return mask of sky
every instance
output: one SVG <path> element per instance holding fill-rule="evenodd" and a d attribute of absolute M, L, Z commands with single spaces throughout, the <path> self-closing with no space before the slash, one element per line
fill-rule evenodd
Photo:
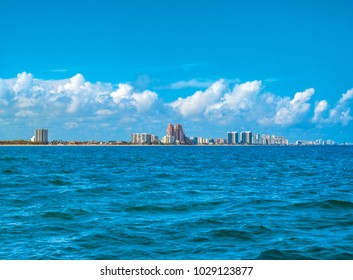
<path fill-rule="evenodd" d="M 33 0 L 29 1 L 0 0 L 0 140 L 31 139 L 35 128 L 48 128 L 50 140 L 130 140 L 132 132 L 145 132 L 163 136 L 168 123 L 181 123 L 187 136 L 225 138 L 227 131 L 251 130 L 255 133 L 273 134 L 286 137 L 291 141 L 299 140 L 332 139 L 338 142 L 353 142 L 353 1 L 347 0 L 326 1 L 298 0 L 294 1 L 222 0 L 180 0 L 176 1 L 158 0 L 104 0 L 76 1 Z"/>

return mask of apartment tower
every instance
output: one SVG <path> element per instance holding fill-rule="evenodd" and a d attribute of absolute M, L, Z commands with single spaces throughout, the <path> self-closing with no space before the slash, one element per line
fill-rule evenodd
<path fill-rule="evenodd" d="M 42 129 L 42 128 L 40 129 L 35 129 L 34 140 L 34 142 L 40 143 L 44 143 L 47 144 L 48 142 L 48 130 L 46 129 Z"/>

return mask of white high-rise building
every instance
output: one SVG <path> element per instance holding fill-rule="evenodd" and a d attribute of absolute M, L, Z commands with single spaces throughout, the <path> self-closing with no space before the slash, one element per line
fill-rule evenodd
<path fill-rule="evenodd" d="M 158 136 L 153 135 L 148 133 L 133 133 L 131 137 L 131 143 L 134 144 L 151 144 L 157 141 L 158 141 Z"/>
<path fill-rule="evenodd" d="M 162 141 L 163 144 L 175 144 L 175 140 L 174 136 L 166 135 L 167 136 L 163 136 Z"/>

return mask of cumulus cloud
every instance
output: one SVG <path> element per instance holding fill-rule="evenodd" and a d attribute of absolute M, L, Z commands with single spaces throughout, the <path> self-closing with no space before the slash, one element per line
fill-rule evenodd
<path fill-rule="evenodd" d="M 353 98 L 353 89 L 349 89 L 346 93 L 342 94 L 341 98 L 337 102 L 330 110 L 329 108 L 330 106 L 326 100 L 320 101 L 316 106 L 314 112 L 314 116 L 312 119 L 313 122 L 321 125 L 325 124 L 332 125 L 340 123 L 344 126 L 348 124 L 353 118 L 350 114 L 350 106 L 349 108 L 350 103 Z M 326 113 L 326 116 L 323 115 Z"/>
<path fill-rule="evenodd" d="M 133 106 L 138 110 L 136 111 L 142 112 L 147 110 L 151 108 L 156 100 L 158 99 L 158 95 L 154 92 L 147 90 L 140 93 L 134 91 L 134 89 L 131 85 L 127 84 L 122 84 L 120 83 L 117 90 L 110 94 L 113 99 L 114 103 L 122 107 L 129 106 Z"/>
<path fill-rule="evenodd" d="M 213 105 L 220 99 L 221 95 L 227 87 L 225 80 L 221 79 L 213 84 L 208 88 L 204 91 L 197 91 L 192 95 L 186 98 L 179 98 L 175 101 L 169 104 L 173 109 L 185 117 L 192 116 L 196 116 L 204 113 L 209 107 Z"/>
<path fill-rule="evenodd" d="M 106 86 L 100 83 L 93 84 L 89 82 L 87 82 L 82 74 L 78 73 L 67 81 L 63 81 L 63 83 L 58 85 L 56 89 L 52 90 L 51 92 L 53 95 L 51 100 L 56 101 L 60 98 L 63 98 L 60 100 L 65 100 L 65 97 L 71 99 L 67 107 L 67 113 L 75 113 L 80 107 L 88 104 L 92 105 L 100 103 L 101 104 L 105 102 L 109 93 L 110 86 Z"/>
<path fill-rule="evenodd" d="M 147 90 L 140 92 L 136 91 L 131 85 L 119 83 L 116 89 L 112 83 L 93 83 L 86 81 L 83 75 L 79 73 L 68 79 L 58 80 L 47 80 L 35 79 L 32 74 L 24 72 L 17 75 L 17 77 L 12 79 L 0 79 L 0 106 L 9 106 L 8 111 L 18 116 L 35 116 L 28 112 L 41 112 L 41 114 L 45 114 L 62 117 L 68 114 L 73 115 L 78 114 L 108 116 L 110 112 L 114 113 L 119 112 L 123 114 L 125 110 L 131 110 L 139 113 L 151 109 L 158 98 L 157 93 Z"/>
<path fill-rule="evenodd" d="M 33 84 L 33 77 L 31 73 L 22 72 L 24 73 L 19 73 L 15 79 L 9 79 L 7 82 L 7 89 L 3 90 L 8 92 L 11 94 L 7 94 L 7 99 L 12 97 L 12 101 L 16 104 L 15 106 L 19 108 L 27 108 L 35 106 L 37 103 L 37 96 L 34 90 L 32 90 Z M 5 103 L 9 103 L 8 99 Z"/>
<path fill-rule="evenodd" d="M 274 118 L 274 121 L 276 124 L 285 125 L 296 123 L 302 120 L 302 117 L 309 111 L 311 104 L 308 102 L 311 98 L 315 91 L 312 87 L 302 92 L 297 92 L 293 99 L 285 98 L 278 102 L 276 114 Z"/>
<path fill-rule="evenodd" d="M 217 118 L 219 119 L 225 117 L 229 119 L 233 119 L 231 117 L 239 116 L 240 112 L 248 111 L 253 108 L 256 104 L 257 96 L 260 91 L 262 87 L 261 81 L 254 80 L 256 81 L 247 82 L 240 84 L 236 84 L 231 92 L 226 92 L 220 101 L 210 106 L 206 110 L 206 115 L 212 118 Z"/>
<path fill-rule="evenodd" d="M 21 91 L 28 90 L 31 86 L 33 81 L 33 77 L 32 74 L 24 72 L 18 74 L 14 84 L 12 88 L 15 93 L 17 93 Z"/>
<path fill-rule="evenodd" d="M 352 116 L 350 114 L 350 108 L 348 108 L 349 104 L 353 98 L 353 89 L 349 89 L 345 94 L 342 94 L 342 96 L 339 100 L 337 104 L 334 108 L 334 109 L 330 110 L 330 115 L 329 119 L 330 121 L 335 123 L 339 122 L 343 125 L 347 125 L 351 120 L 353 120 Z"/>
<path fill-rule="evenodd" d="M 313 122 L 318 122 L 322 120 L 322 114 L 327 110 L 328 106 L 328 102 L 325 100 L 321 100 L 323 101 L 318 102 L 315 107 L 314 112 Z"/>
<path fill-rule="evenodd" d="M 244 82 L 231 82 L 221 79 L 210 85 L 195 79 L 176 83 L 172 87 L 177 88 L 200 86 L 208 86 L 203 90 L 191 91 L 188 96 L 178 98 L 169 103 L 164 103 L 154 91 L 137 89 L 129 83 L 121 83 L 117 84 L 86 81 L 82 74 L 77 74 L 71 78 L 59 80 L 46 80 L 34 78 L 32 74 L 24 72 L 11 79 L 0 79 L 0 112 L 3 120 L 2 124 L 6 123 L 13 118 L 28 125 L 40 124 L 45 120 L 48 124 L 53 123 L 68 129 L 87 126 L 96 127 L 102 127 L 103 123 L 114 123 L 114 127 L 121 125 L 125 127 L 132 122 L 140 121 L 141 130 L 146 125 L 177 120 L 199 121 L 215 123 L 221 125 L 234 124 L 246 126 L 253 124 L 259 126 L 293 126 L 303 123 L 320 126 L 337 124 L 345 126 L 352 121 L 351 108 L 353 97 L 353 89 L 348 90 L 332 105 L 325 100 L 317 101 L 313 100 L 315 91 L 312 87 L 291 96 L 281 96 L 266 91 L 262 81 L 257 80 Z"/>
<path fill-rule="evenodd" d="M 79 107 L 80 104 L 82 99 L 80 99 L 80 98 L 76 96 L 72 96 L 71 99 L 71 101 L 67 109 L 68 114 L 69 113 L 73 113 L 76 112 Z"/>
<path fill-rule="evenodd" d="M 247 82 L 240 84 L 235 85 L 233 92 L 224 96 L 224 101 L 223 103 L 227 105 L 231 110 L 236 111 L 247 109 L 251 107 L 255 101 L 256 96 L 259 92 L 262 86 L 261 80 L 260 82 L 256 80 L 251 82 Z"/>
<path fill-rule="evenodd" d="M 344 104 L 348 101 L 352 99 L 353 99 L 353 89 L 348 90 L 345 94 L 342 94 L 342 96 L 339 100 L 338 103 L 340 104 Z"/>
<path fill-rule="evenodd" d="M 85 88 L 85 80 L 82 74 L 79 73 L 77 74 L 71 78 L 69 82 L 62 86 L 59 86 L 59 91 L 70 91 L 75 93 L 79 93 L 80 90 Z"/>
<path fill-rule="evenodd" d="M 266 97 L 269 101 L 266 102 L 272 102 L 270 94 L 264 94 L 263 97 L 259 95 L 263 87 L 262 82 L 257 80 L 236 84 L 233 89 L 229 88 L 229 84 L 223 79 L 220 79 L 204 91 L 197 91 L 192 95 L 185 98 L 180 98 L 169 104 L 173 109 L 184 117 L 194 117 L 196 116 L 205 118 L 211 121 L 215 121 L 221 124 L 225 124 L 234 121 L 234 119 L 246 119 L 247 122 L 251 119 L 256 120 L 260 112 L 263 101 L 261 98 Z"/>
<path fill-rule="evenodd" d="M 250 81 L 236 84 L 232 90 L 224 79 L 220 79 L 205 90 L 196 92 L 184 98 L 180 98 L 166 105 L 172 108 L 172 110 L 186 119 L 214 121 L 222 125 L 236 121 L 239 123 L 252 123 L 260 125 L 273 126 L 289 126 L 304 122 L 312 123 L 331 124 L 340 123 L 344 125 L 348 124 L 353 119 L 350 114 L 350 109 L 347 105 L 353 98 L 353 89 L 346 92 L 338 101 L 336 105 L 327 113 L 329 106 L 328 102 L 324 100 L 317 102 L 314 107 L 314 115 L 311 119 L 307 118 L 313 103 L 312 98 L 315 92 L 313 88 L 304 89 L 304 91 L 295 93 L 293 97 L 285 96 L 286 97 L 277 96 L 269 92 L 262 92 L 264 88 L 262 82 L 258 80 Z M 328 113 L 329 116 L 325 118 Z"/>
<path fill-rule="evenodd" d="M 114 103 L 118 104 L 122 102 L 125 98 L 126 100 L 130 99 L 133 89 L 132 85 L 119 83 L 118 88 L 118 89 L 110 94 L 113 99 Z"/>
<path fill-rule="evenodd" d="M 132 99 L 132 104 L 136 107 L 137 111 L 141 112 L 146 111 L 152 107 L 154 103 L 158 98 L 158 96 L 155 92 L 147 90 L 146 90 L 141 93 L 133 93 L 131 97 Z"/>

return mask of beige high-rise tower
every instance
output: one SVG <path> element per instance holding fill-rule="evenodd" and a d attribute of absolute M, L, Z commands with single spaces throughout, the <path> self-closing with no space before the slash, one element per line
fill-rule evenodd
<path fill-rule="evenodd" d="M 166 135 L 169 136 L 174 137 L 174 128 L 173 124 L 168 124 L 166 132 Z"/>
<path fill-rule="evenodd" d="M 176 130 L 174 130 L 175 136 L 175 141 L 180 141 L 178 142 L 182 144 L 185 143 L 185 137 L 182 126 L 181 124 L 176 124 L 174 129 Z"/>
<path fill-rule="evenodd" d="M 46 129 L 42 129 L 42 128 L 40 129 L 35 129 L 34 140 L 34 142 L 40 143 L 44 143 L 47 144 L 48 142 L 48 130 Z"/>

